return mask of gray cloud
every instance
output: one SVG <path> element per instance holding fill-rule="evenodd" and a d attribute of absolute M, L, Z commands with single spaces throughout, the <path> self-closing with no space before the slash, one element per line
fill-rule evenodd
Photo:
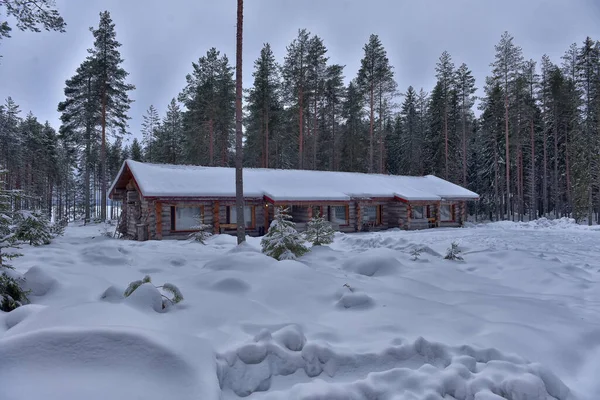
<path fill-rule="evenodd" d="M 434 83 L 434 65 L 443 50 L 449 51 L 457 65 L 464 61 L 473 71 L 480 89 L 494 56 L 494 47 L 503 31 L 508 30 L 523 49 L 525 57 L 539 61 L 545 52 L 556 62 L 572 42 L 581 43 L 587 35 L 600 40 L 600 3 L 596 0 L 368 0 L 306 0 L 302 2 L 287 0 L 247 0 L 245 5 L 244 72 L 244 87 L 251 85 L 253 64 L 264 42 L 271 43 L 278 59 L 283 60 L 286 45 L 295 37 L 299 28 L 306 28 L 324 39 L 331 62 L 346 65 L 345 74 L 348 80 L 356 75 L 362 55 L 362 48 L 371 33 L 380 34 L 394 68 L 401 91 L 410 85 L 430 91 Z M 151 103 L 163 114 L 167 104 L 185 86 L 185 75 L 191 71 L 191 64 L 213 46 L 228 55 L 233 64 L 235 56 L 235 0 L 174 0 L 167 2 L 160 0 L 58 0 L 57 5 L 68 24 L 65 35 L 52 32 L 33 33 L 13 31 L 13 38 L 4 40 L 0 45 L 0 98 L 12 96 L 24 112 L 31 111 L 42 120 L 48 120 L 58 128 L 59 122 L 56 106 L 63 98 L 64 81 L 70 77 L 86 55 L 93 42 L 89 27 L 97 25 L 100 11 L 109 9 L 115 22 L 125 67 L 130 73 L 129 81 L 137 86 L 131 111 L 130 131 L 138 136 L 143 113 Z"/>

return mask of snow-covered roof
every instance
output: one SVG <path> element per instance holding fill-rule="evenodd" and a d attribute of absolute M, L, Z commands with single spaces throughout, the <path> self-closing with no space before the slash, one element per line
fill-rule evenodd
<path fill-rule="evenodd" d="M 478 199 L 478 195 L 460 186 L 431 175 L 421 177 L 323 171 L 262 169 L 244 168 L 244 196 L 257 198 L 265 196 L 275 201 L 345 201 L 355 198 L 389 198 L 398 197 L 407 201 L 455 199 Z M 126 160 L 108 193 L 112 193 L 118 186 L 126 167 L 130 170 L 143 196 L 150 197 L 235 197 L 235 168 L 211 167 L 144 163 Z"/>

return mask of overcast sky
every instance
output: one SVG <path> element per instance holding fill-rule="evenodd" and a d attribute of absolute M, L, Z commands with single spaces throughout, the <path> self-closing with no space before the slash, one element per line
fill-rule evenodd
<path fill-rule="evenodd" d="M 494 47 L 504 30 L 508 30 L 523 49 L 525 57 L 538 61 L 545 52 L 556 62 L 572 42 L 581 43 L 587 35 L 600 40 L 600 0 L 263 0 L 246 0 L 244 28 L 244 87 L 250 86 L 253 64 L 264 42 L 270 42 L 279 61 L 283 60 L 286 45 L 295 37 L 299 28 L 305 28 L 323 38 L 331 62 L 346 65 L 345 74 L 347 81 L 356 75 L 362 55 L 362 47 L 372 32 L 379 35 L 388 53 L 400 89 L 404 90 L 410 85 L 430 91 L 434 83 L 434 65 L 443 50 L 449 51 L 456 65 L 465 62 L 473 71 L 480 89 L 494 56 Z M 138 137 L 143 113 L 153 103 L 162 115 L 168 102 L 185 87 L 185 75 L 191 71 L 191 64 L 214 46 L 235 62 L 235 34 L 236 0 L 56 0 L 57 6 L 68 25 L 65 34 L 52 32 L 34 33 L 13 31 L 13 37 L 0 42 L 0 98 L 13 97 L 25 113 L 31 110 L 41 121 L 48 120 L 58 129 L 59 117 L 55 107 L 63 98 L 64 83 L 84 59 L 93 42 L 89 27 L 98 25 L 100 11 L 109 10 L 115 23 L 125 69 L 130 72 L 129 81 L 138 87 L 131 95 L 134 100 L 130 113 L 130 131 Z"/>

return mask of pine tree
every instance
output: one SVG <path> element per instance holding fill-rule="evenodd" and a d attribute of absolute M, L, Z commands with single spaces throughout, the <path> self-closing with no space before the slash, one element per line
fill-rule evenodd
<path fill-rule="evenodd" d="M 98 29 L 90 28 L 95 40 L 93 48 L 89 50 L 92 61 L 93 74 L 97 79 L 98 90 L 100 94 L 101 110 L 101 140 L 100 163 L 101 197 L 101 221 L 106 220 L 107 200 L 106 155 L 106 131 L 107 127 L 118 135 L 126 134 L 128 116 L 127 115 L 131 101 L 127 93 L 136 87 L 125 82 L 128 74 L 121 66 L 123 60 L 118 49 L 121 45 L 116 39 L 115 25 L 112 20 L 108 11 L 100 12 L 100 21 Z"/>
<path fill-rule="evenodd" d="M 312 156 L 309 164 L 312 169 L 319 169 L 318 155 L 319 137 L 319 117 L 320 113 L 319 106 L 322 102 L 328 57 L 326 57 L 327 50 L 321 38 L 317 36 L 313 36 L 309 42 L 309 48 L 307 60 L 308 66 L 307 78 L 308 84 L 307 108 L 309 119 L 310 136 L 312 143 Z"/>
<path fill-rule="evenodd" d="M 16 19 L 16 25 L 19 30 L 24 31 L 40 32 L 42 28 L 48 31 L 52 31 L 65 32 L 66 24 L 64 20 L 55 8 L 55 4 L 54 0 L 5 0 L 0 3 L 0 8 L 5 6 L 5 14 Z M 11 27 L 7 21 L 0 21 L 0 39 L 10 37 Z"/>
<path fill-rule="evenodd" d="M 367 127 L 363 121 L 363 100 L 362 95 L 355 81 L 349 83 L 345 101 L 342 105 L 342 117 L 345 121 L 342 127 L 341 144 L 340 169 L 344 171 L 359 172 L 367 172 L 368 157 L 365 157 L 365 149 L 368 145 Z"/>
<path fill-rule="evenodd" d="M 454 65 L 448 52 L 444 51 L 436 65 L 436 77 L 440 86 L 440 92 L 442 107 L 442 124 L 444 147 L 444 176 L 447 181 L 449 178 L 449 125 L 449 118 L 451 98 L 455 83 L 455 76 Z"/>
<path fill-rule="evenodd" d="M 472 110 L 475 100 L 474 93 L 476 92 L 475 79 L 465 63 L 463 63 L 456 71 L 455 80 L 456 86 L 456 90 L 460 103 L 461 130 L 461 134 L 462 178 L 461 183 L 463 187 L 468 187 L 467 175 L 468 163 L 468 145 L 469 139 L 468 134 L 472 129 L 474 116 Z"/>
<path fill-rule="evenodd" d="M 335 64 L 328 66 L 325 75 L 323 94 L 323 129 L 320 146 L 324 154 L 321 163 L 326 169 L 335 171 L 339 170 L 340 161 L 339 156 L 341 151 L 340 146 L 339 132 L 341 123 L 343 100 L 346 95 L 346 89 L 344 85 L 343 66 Z"/>
<path fill-rule="evenodd" d="M 510 220 L 511 214 L 511 177 L 510 126 L 511 105 L 514 101 L 516 84 L 523 62 L 522 49 L 513 43 L 514 38 L 507 32 L 504 32 L 499 42 L 494 49 L 496 50 L 495 61 L 491 65 L 493 68 L 493 79 L 497 81 L 501 86 L 504 92 L 505 112 L 504 120 L 505 128 L 504 148 L 505 152 L 505 194 L 504 198 L 505 210 L 505 214 Z"/>
<path fill-rule="evenodd" d="M 261 242 L 262 252 L 269 256 L 279 260 L 292 260 L 303 255 L 309 251 L 305 245 L 301 234 L 295 228 L 295 223 L 291 222 L 291 217 L 288 213 L 288 209 L 279 206 L 275 213 L 275 218 L 272 222 L 266 235 L 262 238 Z"/>
<path fill-rule="evenodd" d="M 132 160 L 137 161 L 142 161 L 143 157 L 142 155 L 143 153 L 142 147 L 136 137 L 134 139 L 131 146 L 130 152 L 131 152 L 130 156 Z"/>
<path fill-rule="evenodd" d="M 162 121 L 156 134 L 155 149 L 156 157 L 158 162 L 172 164 L 182 164 L 184 153 L 183 144 L 184 140 L 183 125 L 183 116 L 178 104 L 175 99 L 172 99 L 167 108 L 166 114 Z"/>
<path fill-rule="evenodd" d="M 277 139 L 277 134 L 281 129 L 281 115 L 282 111 L 280 67 L 276 61 L 270 46 L 267 42 L 261 50 L 260 57 L 255 61 L 253 74 L 254 82 L 247 95 L 247 106 L 248 114 L 246 120 L 245 162 L 247 166 L 269 168 L 272 163 L 271 159 L 273 150 L 272 142 Z"/>
<path fill-rule="evenodd" d="M 309 89 L 309 82 L 308 78 L 309 70 L 309 56 L 311 44 L 310 33 L 305 29 L 298 30 L 298 37 L 286 48 L 287 52 L 282 69 L 285 99 L 288 105 L 292 107 L 296 110 L 298 117 L 298 134 L 297 138 L 298 142 L 298 161 L 297 165 L 299 169 L 304 169 L 304 132 L 305 128 L 304 115 L 308 106 L 306 99 Z"/>
<path fill-rule="evenodd" d="M 145 161 L 152 163 L 156 161 L 157 156 L 155 147 L 158 134 L 160 128 L 160 119 L 156 108 L 151 104 L 143 118 L 142 127 L 141 131 L 143 139 L 142 143 L 145 150 Z"/>
<path fill-rule="evenodd" d="M 219 51 L 215 48 L 211 48 L 197 63 L 192 63 L 193 73 L 186 76 L 187 85 L 181 93 L 179 99 L 187 109 L 184 113 L 183 122 L 186 150 L 185 161 L 189 163 L 213 166 L 218 165 L 224 166 L 229 164 L 229 148 L 232 143 L 235 112 L 235 86 L 233 78 L 233 69 L 225 55 L 221 56 Z M 219 162 L 215 159 L 220 155 Z"/>
<path fill-rule="evenodd" d="M 376 101 L 379 100 L 379 119 L 381 122 L 379 129 L 379 139 L 382 144 L 384 139 L 383 124 L 386 110 L 383 106 L 383 101 L 386 96 L 394 93 L 396 88 L 393 76 L 393 71 L 388 59 L 387 54 L 378 36 L 373 34 L 369 38 L 368 42 L 363 48 L 364 54 L 356 81 L 358 86 L 365 97 L 370 112 L 369 119 L 369 147 L 368 172 L 373 172 L 375 169 L 374 147 L 375 143 L 375 111 L 377 107 Z M 379 156 L 381 161 L 379 168 L 379 172 L 383 172 L 383 165 L 384 155 L 381 147 Z"/>
<path fill-rule="evenodd" d="M 317 215 L 310 220 L 307 224 L 307 228 L 304 234 L 305 240 L 311 243 L 315 246 L 326 245 L 332 243 L 334 238 L 335 232 L 330 223 L 327 221 L 317 212 Z"/>

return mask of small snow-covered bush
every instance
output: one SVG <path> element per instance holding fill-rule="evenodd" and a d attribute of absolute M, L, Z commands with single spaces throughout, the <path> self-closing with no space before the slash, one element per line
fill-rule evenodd
<path fill-rule="evenodd" d="M 0 273 L 0 311 L 9 312 L 25 304 L 30 303 L 27 297 L 28 291 L 24 291 L 15 279 L 4 272 Z"/>
<path fill-rule="evenodd" d="M 263 253 L 278 260 L 292 260 L 303 255 L 310 250 L 305 246 L 304 241 L 301 235 L 295 228 L 295 223 L 292 222 L 287 208 L 279 207 L 275 213 L 275 218 L 272 222 L 267 233 L 261 240 L 261 245 Z"/>
<path fill-rule="evenodd" d="M 447 252 L 445 257 L 443 258 L 450 260 L 463 260 L 463 257 L 459 254 L 461 254 L 461 251 L 457 242 L 452 242 L 451 247 L 447 249 Z"/>
<path fill-rule="evenodd" d="M 418 260 L 423 250 L 422 248 L 416 247 L 414 248 L 413 248 L 410 254 L 411 254 L 411 260 L 416 261 Z"/>
<path fill-rule="evenodd" d="M 17 223 L 15 237 L 19 240 L 26 242 L 34 246 L 45 245 L 50 244 L 53 237 L 48 219 L 38 211 L 32 211 L 22 210 L 17 213 Z"/>
<path fill-rule="evenodd" d="M 204 224 L 203 220 L 202 215 L 196 217 L 197 224 L 191 228 L 196 231 L 192 233 L 188 236 L 192 239 L 204 245 L 208 238 L 212 236 L 212 225 Z"/>
<path fill-rule="evenodd" d="M 166 283 L 161 286 L 154 286 L 158 289 L 161 289 L 166 292 L 168 292 L 171 296 L 167 296 L 161 293 L 163 299 L 162 306 L 163 309 L 167 308 L 171 304 L 176 304 L 184 300 L 182 293 L 176 285 L 170 283 Z M 130 283 L 124 293 L 124 297 L 129 297 L 137 289 L 144 284 L 152 284 L 150 275 L 146 275 L 143 279 L 134 281 Z"/>
<path fill-rule="evenodd" d="M 310 220 L 307 225 L 307 229 L 305 233 L 305 239 L 313 244 L 313 246 L 325 245 L 333 242 L 335 232 L 330 223 L 321 216 L 319 212 L 317 212 L 317 215 Z"/>
<path fill-rule="evenodd" d="M 64 235 L 64 231 L 68 223 L 67 219 L 62 219 L 54 222 L 49 225 L 51 235 L 55 238 Z"/>

